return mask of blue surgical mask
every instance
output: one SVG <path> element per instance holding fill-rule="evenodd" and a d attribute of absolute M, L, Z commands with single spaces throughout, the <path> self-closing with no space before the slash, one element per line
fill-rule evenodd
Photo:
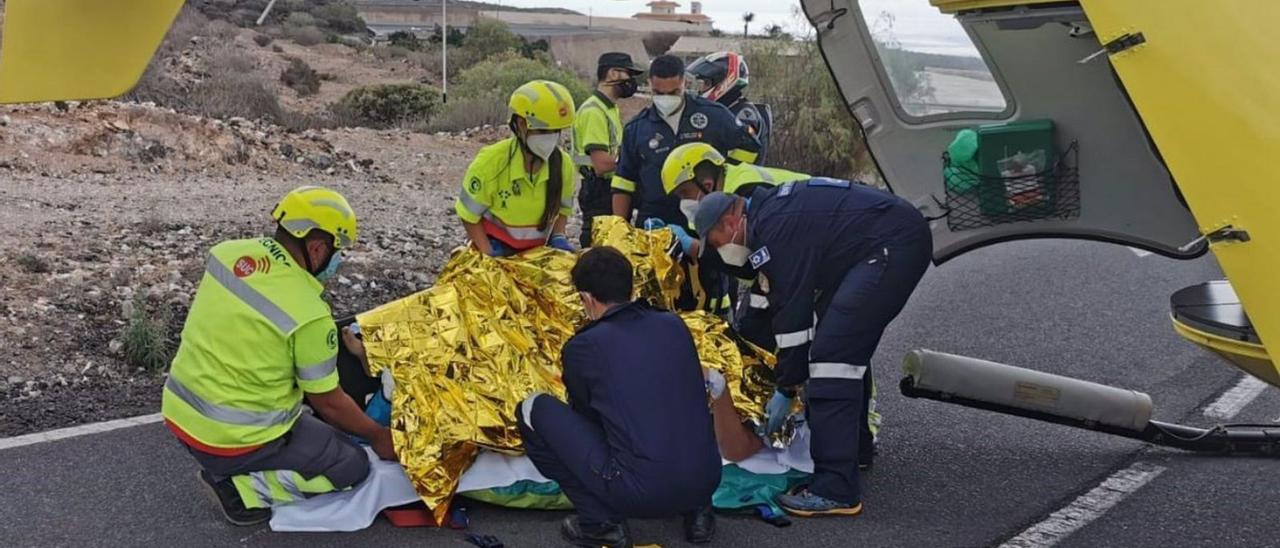
<path fill-rule="evenodd" d="M 325 269 L 315 275 L 316 279 L 323 283 L 333 277 L 336 273 L 343 259 L 343 255 L 340 251 L 335 251 L 326 266 Z"/>

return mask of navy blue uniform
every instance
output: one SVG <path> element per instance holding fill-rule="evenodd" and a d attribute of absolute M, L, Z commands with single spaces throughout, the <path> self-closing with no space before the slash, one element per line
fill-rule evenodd
<path fill-rule="evenodd" d="M 859 451 L 870 451 L 872 439 L 866 423 L 871 386 L 871 361 L 885 328 L 898 315 L 926 270 L 931 257 L 932 243 L 927 221 L 911 204 L 889 193 L 846 181 L 817 178 L 754 193 L 747 211 L 747 245 L 754 251 L 749 258 L 767 298 L 778 349 L 777 379 L 779 387 L 805 386 L 807 420 L 812 433 L 811 454 L 816 466 L 810 490 L 819 496 L 849 504 L 861 502 L 858 474 Z"/>
<path fill-rule="evenodd" d="M 675 132 L 654 106 L 650 105 L 625 125 L 619 158 L 612 182 L 612 192 L 632 194 L 634 208 L 639 211 L 634 226 L 643 226 L 648 218 L 657 218 L 669 225 L 688 226 L 689 222 L 680 211 L 678 197 L 665 193 L 661 179 L 661 168 L 670 151 L 683 144 L 694 142 L 706 142 L 730 159 L 749 163 L 756 160 L 760 144 L 726 106 L 686 92 L 685 102 L 678 125 L 679 131 Z M 731 289 L 730 280 L 718 272 L 697 267 L 691 258 L 681 256 L 680 261 L 687 274 L 675 305 L 678 310 L 704 309 L 724 316 L 729 310 L 728 294 Z"/>
<path fill-rule="evenodd" d="M 632 194 L 634 208 L 639 211 L 635 226 L 642 226 L 647 218 L 660 218 L 668 224 L 687 226 L 688 221 L 679 210 L 679 198 L 664 192 L 661 177 L 662 166 L 670 151 L 683 144 L 694 142 L 708 143 L 728 158 L 750 163 L 756 160 L 760 144 L 725 106 L 690 93 L 685 93 L 685 102 L 678 126 L 680 130 L 676 133 L 653 105 L 647 107 L 625 125 L 620 153 L 612 184 L 612 192 Z"/>
<path fill-rule="evenodd" d="M 528 455 L 542 474 L 558 482 L 577 509 L 581 522 L 591 524 L 625 519 L 671 516 L 708 506 L 720 480 L 721 464 L 699 360 L 690 332 L 678 317 L 637 302 L 616 307 L 578 332 L 562 350 L 563 378 L 568 393 L 569 405 L 545 394 L 534 395 L 521 404 L 518 423 Z"/>

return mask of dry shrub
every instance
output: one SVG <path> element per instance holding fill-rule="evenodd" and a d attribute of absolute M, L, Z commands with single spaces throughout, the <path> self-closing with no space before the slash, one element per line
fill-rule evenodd
<path fill-rule="evenodd" d="M 284 36 L 298 44 L 304 46 L 314 46 L 326 42 L 327 38 L 327 34 L 319 28 L 314 26 L 302 26 L 286 25 L 284 28 Z"/>
<path fill-rule="evenodd" d="M 239 29 L 235 26 L 225 21 L 216 20 L 209 23 L 206 29 L 205 34 L 218 43 L 228 43 L 235 39 L 239 33 Z"/>
<path fill-rule="evenodd" d="M 52 271 L 52 266 L 48 260 L 32 252 L 23 252 L 17 256 L 16 261 L 19 267 L 27 273 L 38 274 L 48 273 Z"/>
<path fill-rule="evenodd" d="M 242 117 L 276 122 L 282 120 L 285 115 L 276 94 L 259 76 L 249 73 L 233 73 L 212 76 L 194 87 L 190 96 L 191 101 L 190 110 L 204 116 L 220 118 Z"/>
<path fill-rule="evenodd" d="M 501 93 L 495 92 L 476 97 L 450 99 L 440 111 L 423 129 L 429 132 L 458 132 L 487 125 L 499 125 L 505 123 L 507 118 L 507 111 L 505 107 L 505 98 Z"/>
<path fill-rule="evenodd" d="M 269 45 L 273 42 L 273 38 L 265 34 L 255 34 L 253 39 L 256 44 L 261 47 L 265 47 Z"/>
<path fill-rule="evenodd" d="M 284 85 L 297 92 L 299 96 L 310 96 L 316 94 L 321 86 L 321 76 L 303 60 L 296 58 L 290 58 L 288 67 L 282 71 L 280 78 Z"/>
<path fill-rule="evenodd" d="M 254 59 L 232 46 L 228 45 L 219 48 L 211 54 L 207 62 L 207 70 L 209 77 L 214 78 L 231 73 L 251 73 L 257 71 L 258 65 Z"/>

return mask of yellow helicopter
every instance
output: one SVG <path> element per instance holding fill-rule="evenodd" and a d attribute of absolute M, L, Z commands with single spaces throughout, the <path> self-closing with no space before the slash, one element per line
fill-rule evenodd
<path fill-rule="evenodd" d="M 1280 190 L 1265 165 L 1280 148 L 1280 129 L 1273 123 L 1280 109 L 1280 77 L 1266 69 L 1280 62 L 1280 48 L 1269 39 L 1269 25 L 1280 18 L 1280 3 L 1164 0 L 1156 7 L 1148 0 L 896 0 L 933 6 L 959 23 L 981 58 L 979 66 L 941 67 L 920 82 L 919 74 L 893 66 L 894 51 L 879 40 L 861 7 L 870 0 L 801 0 L 827 64 L 887 183 L 933 220 L 937 264 L 979 247 L 1024 238 L 1080 238 L 1113 242 L 1184 260 L 1213 252 L 1228 278 L 1184 289 L 1171 297 L 1173 327 L 1183 337 L 1212 351 L 1259 379 L 1280 387 L 1280 371 L 1262 341 L 1280 339 L 1280 287 L 1270 277 L 1280 265 L 1280 217 L 1271 212 Z M 109 98 L 123 94 L 136 84 L 185 0 L 8 0 L 0 49 L 0 103 Z M 960 356 L 917 349 L 905 358 L 904 394 L 1081 427 L 1191 450 L 1259 453 L 1280 450 L 1280 429 L 1249 427 L 1195 428 L 1150 420 L 1153 402 L 1146 394 Z"/>
<path fill-rule="evenodd" d="M 1117 243 L 1181 260 L 1213 252 L 1227 277 L 1181 290 L 1171 296 L 1171 319 L 1176 332 L 1271 385 L 1280 386 L 1280 374 L 1263 341 L 1280 341 L 1280 288 L 1272 277 L 1280 266 L 1280 218 L 1272 210 L 1280 189 L 1266 165 L 1280 149 L 1276 115 L 1280 110 L 1280 77 L 1265 69 L 1280 61 L 1280 49 L 1269 38 L 1270 23 L 1280 17 L 1280 3 L 1120 0 L 802 0 L 803 12 L 813 26 L 823 56 L 891 191 L 912 201 L 932 220 L 937 264 L 979 247 L 1024 238 L 1079 238 Z M 1251 427 L 1218 427 L 1206 430 L 1150 421 L 1152 403 L 1147 395 L 965 357 L 920 350 L 907 354 L 903 394 L 1081 427 L 1193 450 L 1237 452 L 1272 452 L 1280 430 Z M 904 50 L 872 10 L 879 8 L 930 10 L 930 5 L 956 23 L 973 46 L 969 59 L 922 58 L 904 63 Z"/>

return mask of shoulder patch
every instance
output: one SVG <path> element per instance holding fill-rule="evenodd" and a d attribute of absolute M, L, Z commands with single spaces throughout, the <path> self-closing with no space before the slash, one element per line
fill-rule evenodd
<path fill-rule="evenodd" d="M 706 128 L 709 122 L 707 116 L 703 113 L 699 112 L 692 115 L 691 114 L 690 121 L 691 126 L 700 130 Z"/>
<path fill-rule="evenodd" d="M 771 256 L 766 246 L 756 251 L 749 256 L 749 261 L 753 269 L 758 270 L 771 260 Z"/>
<path fill-rule="evenodd" d="M 336 327 L 330 330 L 327 336 L 326 340 L 328 347 L 332 350 L 337 349 L 338 345 L 338 339 Z"/>
<path fill-rule="evenodd" d="M 850 181 L 834 179 L 823 177 L 815 177 L 808 181 L 807 186 L 812 187 L 827 187 L 848 189 L 851 185 Z"/>
<path fill-rule="evenodd" d="M 246 255 L 239 258 L 233 265 L 232 271 L 237 278 L 246 278 L 256 273 L 261 272 L 265 274 L 270 272 L 271 266 L 271 261 L 267 256 L 263 256 L 256 258 L 250 255 Z"/>
<path fill-rule="evenodd" d="M 779 197 L 788 197 L 793 192 L 794 188 L 794 182 L 787 182 L 780 186 L 777 195 Z"/>

